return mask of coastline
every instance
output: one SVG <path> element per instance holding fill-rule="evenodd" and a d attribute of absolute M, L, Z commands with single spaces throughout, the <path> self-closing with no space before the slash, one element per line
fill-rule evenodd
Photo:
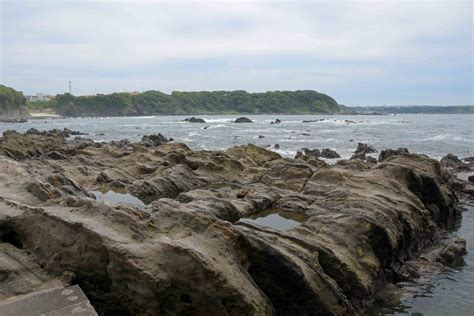
<path fill-rule="evenodd" d="M 65 139 L 75 132 L 63 130 L 44 132 L 32 130 L 25 134 L 5 133 L 0 144 L 0 165 L 6 172 L 0 191 L 3 208 L 0 225 L 14 233 L 24 249 L 32 251 L 28 258 L 42 264 L 45 268 L 37 271 L 50 280 L 64 269 L 71 271 L 95 307 L 101 311 L 108 308 L 98 302 L 97 292 L 109 298 L 109 305 L 125 295 L 127 304 L 121 308 L 138 313 L 160 309 L 164 299 L 170 315 L 198 308 L 208 314 L 250 311 L 261 315 L 274 311 L 292 313 L 305 310 L 316 310 L 326 314 L 360 314 L 373 302 L 373 293 L 391 282 L 416 277 L 412 265 L 408 271 L 404 263 L 417 258 L 423 249 L 437 243 L 440 235 L 446 235 L 458 216 L 454 187 L 460 187 L 451 174 L 436 161 L 425 156 L 394 151 L 385 152 L 378 161 L 342 160 L 331 166 L 316 157 L 305 155 L 298 159 L 284 159 L 276 153 L 253 145 L 236 146 L 224 151 L 191 151 L 186 145 L 170 142 L 162 135 L 150 135 L 135 143 L 124 141 L 95 143 L 84 138 Z M 451 235 L 451 241 L 430 256 L 434 271 L 450 264 L 445 258 L 449 252 L 453 261 L 463 254 L 465 243 Z M 257 216 L 277 216 L 279 222 L 297 224 L 288 230 L 260 226 L 251 220 Z M 96 189 L 106 196 L 112 190 L 114 199 L 123 198 L 127 204 L 97 200 L 90 193 Z M 149 268 L 159 262 L 159 278 L 150 283 L 138 276 L 145 274 L 156 275 Z M 212 309 L 216 298 L 233 301 L 234 307 L 222 306 L 220 311 Z M 104 276 L 116 285 L 108 290 L 99 285 Z M 139 198 L 146 206 L 135 206 L 127 194 Z M 66 246 L 70 234 L 76 235 L 74 244 Z M 298 305 L 283 305 L 288 297 Z M 140 291 L 124 291 L 132 286 Z M 59 278 L 65 285 L 72 280 Z"/>

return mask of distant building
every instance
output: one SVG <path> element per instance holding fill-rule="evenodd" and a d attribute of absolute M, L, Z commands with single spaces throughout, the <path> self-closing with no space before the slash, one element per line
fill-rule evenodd
<path fill-rule="evenodd" d="M 26 95 L 25 97 L 27 101 L 35 102 L 38 101 L 46 101 L 52 99 L 52 96 L 43 94 L 42 93 L 38 93 L 35 95 Z"/>

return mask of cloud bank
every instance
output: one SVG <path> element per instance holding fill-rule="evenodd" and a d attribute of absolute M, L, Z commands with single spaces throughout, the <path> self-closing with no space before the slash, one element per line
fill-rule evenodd
<path fill-rule="evenodd" d="M 169 92 L 175 90 L 228 90 L 243 89 L 251 91 L 313 89 L 333 95 L 340 103 L 351 105 L 416 104 L 473 104 L 473 2 L 393 1 L 346 2 L 342 1 L 293 1 L 289 2 L 263 1 L 41 1 L 2 0 L 1 5 L 1 82 L 15 87 L 27 93 L 60 93 L 67 90 L 67 81 L 72 80 L 74 94 L 108 93 L 115 91 L 138 91 L 154 89 Z"/>

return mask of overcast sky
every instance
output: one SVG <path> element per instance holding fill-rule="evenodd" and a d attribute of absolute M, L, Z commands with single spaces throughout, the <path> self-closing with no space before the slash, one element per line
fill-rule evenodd
<path fill-rule="evenodd" d="M 109 93 L 114 91 L 173 90 L 238 90 L 256 91 L 313 89 L 333 96 L 339 103 L 349 105 L 448 104 L 473 104 L 473 5 L 471 1 L 370 1 L 358 2 L 336 1 L 240 1 L 79 1 L 57 0 L 43 1 L 1 0 L 1 82 L 29 94 L 40 92 L 54 94 L 67 91 L 67 81 L 72 80 L 73 94 Z"/>

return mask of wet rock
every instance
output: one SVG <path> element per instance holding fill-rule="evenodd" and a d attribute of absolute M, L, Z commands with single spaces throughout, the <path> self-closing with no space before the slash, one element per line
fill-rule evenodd
<path fill-rule="evenodd" d="M 158 134 L 146 135 L 142 137 L 141 143 L 146 146 L 148 147 L 153 146 L 159 146 L 168 143 L 169 141 L 167 138 L 160 133 Z"/>
<path fill-rule="evenodd" d="M 275 149 L 279 149 L 280 147 L 280 145 L 279 144 L 275 144 L 274 147 Z"/>
<path fill-rule="evenodd" d="M 253 121 L 248 118 L 244 117 L 240 117 L 238 118 L 233 122 L 238 123 L 253 123 Z"/>
<path fill-rule="evenodd" d="M 295 157 L 295 159 L 301 158 L 302 156 L 307 155 L 305 156 L 319 157 L 331 159 L 340 158 L 340 155 L 335 151 L 331 149 L 327 148 L 326 148 L 322 150 L 314 149 L 302 148 L 302 151 L 298 151 Z"/>
<path fill-rule="evenodd" d="M 472 183 L 474 183 L 474 175 L 472 175 L 468 177 L 468 181 Z"/>
<path fill-rule="evenodd" d="M 0 293 L 6 299 L 33 291 L 39 286 L 49 286 L 66 271 L 71 277 L 67 282 L 79 284 L 99 314 L 120 315 L 180 315 L 189 314 L 212 315 L 295 315 L 299 314 L 344 315 L 362 314 L 388 275 L 399 276 L 414 274 L 403 264 L 417 258 L 424 249 L 438 243 L 441 234 L 451 228 L 457 217 L 457 200 L 447 172 L 438 162 L 425 156 L 405 153 L 389 155 L 375 166 L 356 160 L 340 160 L 335 166 L 318 159 L 320 151 L 304 149 L 297 160 L 284 158 L 277 153 L 254 145 L 235 146 L 224 151 L 193 151 L 183 144 L 162 142 L 157 148 L 154 143 L 163 139 L 150 137 L 136 144 L 128 141 L 97 144 L 84 141 L 66 140 L 62 134 L 33 135 L 12 133 L 0 141 L 0 249 L 0 278 L 7 280 L 8 291 Z M 85 192 L 113 188 L 141 199 L 147 206 L 139 207 L 117 203 L 103 203 L 88 197 Z M 272 215 L 290 213 L 292 218 L 299 218 L 298 225 L 284 231 L 240 219 L 254 217 L 263 212 Z M 425 256 L 437 264 L 449 264 L 462 254 L 462 241 L 451 245 L 444 244 L 439 256 Z M 4 272 L 2 254 L 6 248 L 19 259 L 11 261 L 20 273 Z M 59 160 L 43 159 L 53 150 L 65 157 Z M 12 158 L 15 148 L 24 158 Z M 461 190 L 471 190 L 468 182 Z M 30 255 L 17 257 L 19 252 Z"/>
<path fill-rule="evenodd" d="M 306 148 L 302 148 L 302 152 L 306 155 L 310 156 L 319 157 L 321 156 L 321 152 L 317 149 L 311 149 L 313 150 Z"/>
<path fill-rule="evenodd" d="M 390 149 L 382 150 L 380 154 L 379 155 L 378 162 L 381 162 L 392 156 L 397 155 L 402 155 L 407 154 L 409 153 L 408 149 L 404 148 L 400 148 L 396 149 Z"/>
<path fill-rule="evenodd" d="M 453 267 L 459 262 L 462 256 L 466 254 L 466 241 L 462 239 L 455 239 L 449 242 L 438 251 L 437 251 L 435 255 L 430 258 L 430 261 L 438 262 L 445 266 Z"/>
<path fill-rule="evenodd" d="M 356 159 L 364 161 L 368 160 L 368 158 L 370 158 L 370 161 L 373 162 L 373 158 L 372 157 L 367 157 L 366 154 L 371 153 L 375 153 L 378 151 L 372 146 L 367 145 L 369 144 L 359 143 L 358 144 L 357 149 L 351 157 L 350 159 Z"/>
<path fill-rule="evenodd" d="M 320 156 L 324 158 L 333 159 L 340 158 L 341 156 L 335 151 L 331 149 L 327 148 L 326 148 L 322 150 Z"/>
<path fill-rule="evenodd" d="M 55 160 L 67 159 L 66 158 L 66 156 L 56 151 L 52 151 L 52 152 L 47 153 L 48 158 Z"/>
<path fill-rule="evenodd" d="M 39 135 L 40 133 L 40 131 L 34 128 L 31 128 L 27 130 L 26 133 L 26 134 L 31 135 Z"/>
<path fill-rule="evenodd" d="M 258 138 L 261 139 L 265 138 L 265 136 L 261 135 L 259 135 Z"/>
<path fill-rule="evenodd" d="M 190 117 L 192 118 L 186 118 L 184 121 L 192 123 L 206 123 L 206 121 L 204 119 L 195 117 Z"/>
<path fill-rule="evenodd" d="M 355 153 L 362 153 L 366 154 L 371 153 L 376 153 L 377 151 L 374 147 L 364 143 L 358 143 L 357 149 L 356 149 Z"/>
<path fill-rule="evenodd" d="M 0 122 L 5 123 L 26 123 L 28 122 L 27 119 L 21 118 L 1 118 L 0 116 Z"/>
<path fill-rule="evenodd" d="M 366 162 L 371 163 L 375 163 L 375 164 L 377 163 L 377 159 L 373 157 L 367 157 L 366 160 Z"/>
<path fill-rule="evenodd" d="M 457 156 L 450 153 L 449 153 L 443 157 L 440 161 L 443 166 L 447 168 L 449 168 L 457 172 L 470 171 L 471 169 L 472 162 L 467 161 L 467 163 L 458 158 Z"/>
<path fill-rule="evenodd" d="M 450 153 L 449 153 L 443 157 L 440 161 L 444 166 L 453 167 L 458 164 L 462 163 L 462 162 L 457 156 Z"/>
<path fill-rule="evenodd" d="M 65 137 L 73 136 L 82 135 L 88 135 L 88 133 L 84 133 L 79 131 L 74 131 L 67 128 L 64 128 L 63 131 L 67 135 L 69 135 Z"/>
<path fill-rule="evenodd" d="M 271 124 L 280 124 L 282 121 L 279 119 L 274 120 L 276 121 L 271 121 L 270 125 Z"/>

